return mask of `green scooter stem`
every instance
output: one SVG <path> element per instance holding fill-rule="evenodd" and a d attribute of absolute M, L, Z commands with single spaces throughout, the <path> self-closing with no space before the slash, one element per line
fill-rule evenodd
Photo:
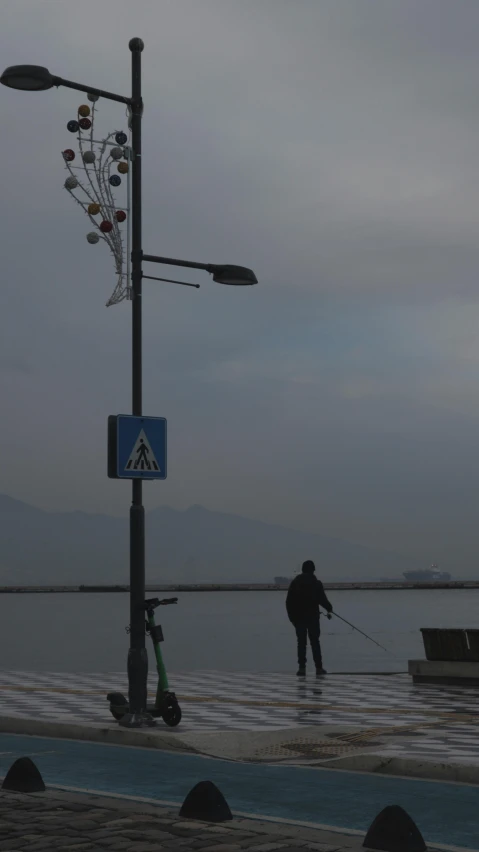
<path fill-rule="evenodd" d="M 156 637 L 156 625 L 153 611 L 148 613 L 148 622 L 151 635 L 153 639 L 153 644 L 156 661 L 156 667 L 158 675 L 158 682 L 156 698 L 156 706 L 160 707 L 163 699 L 164 693 L 169 690 L 169 685 L 166 670 L 162 656 L 160 643 Z"/>

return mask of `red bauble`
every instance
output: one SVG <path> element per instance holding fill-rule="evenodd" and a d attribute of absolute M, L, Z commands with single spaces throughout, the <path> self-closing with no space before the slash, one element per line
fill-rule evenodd
<path fill-rule="evenodd" d="M 119 223 L 120 221 L 120 223 L 125 221 L 127 217 L 125 212 L 121 210 L 120 210 L 116 212 L 116 218 Z"/>
<path fill-rule="evenodd" d="M 69 162 L 73 161 L 75 157 L 75 152 L 71 149 L 65 149 L 63 152 L 63 156 L 66 161 Z"/>
<path fill-rule="evenodd" d="M 104 233 L 110 233 L 113 228 L 113 223 L 107 220 L 103 220 L 100 225 L 100 230 Z"/>
<path fill-rule="evenodd" d="M 88 130 L 91 128 L 92 124 L 91 120 L 88 118 L 84 118 L 80 119 L 79 124 L 80 128 L 84 130 Z"/>

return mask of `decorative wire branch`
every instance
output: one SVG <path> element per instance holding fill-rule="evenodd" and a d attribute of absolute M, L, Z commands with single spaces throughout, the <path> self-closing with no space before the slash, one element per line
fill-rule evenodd
<path fill-rule="evenodd" d="M 82 165 L 76 166 L 71 165 L 76 155 L 72 149 L 66 149 L 63 153 L 64 164 L 69 174 L 65 182 L 65 187 L 76 203 L 80 205 L 95 229 L 87 234 L 87 239 L 90 244 L 95 244 L 102 240 L 107 244 L 114 259 L 117 282 L 107 306 L 118 303 L 131 296 L 130 265 L 128 255 L 130 241 L 129 236 L 130 222 L 129 224 L 130 174 L 131 148 L 127 145 L 128 137 L 123 131 L 114 131 L 99 141 L 94 138 L 94 122 L 97 96 L 87 95 L 92 104 L 91 108 L 85 104 L 79 107 L 77 120 L 70 121 L 67 126 L 70 132 L 77 134 L 78 148 Z M 116 202 L 113 192 L 113 187 L 121 184 L 121 178 L 111 174 L 112 166 L 116 163 L 120 173 L 126 175 L 127 187 L 127 206 L 120 208 Z M 126 252 L 120 225 L 126 219 L 127 247 Z M 84 171 L 84 180 L 79 179 L 74 172 Z M 95 217 L 99 215 L 103 217 L 99 223 Z M 81 131 L 90 131 L 88 135 Z"/>

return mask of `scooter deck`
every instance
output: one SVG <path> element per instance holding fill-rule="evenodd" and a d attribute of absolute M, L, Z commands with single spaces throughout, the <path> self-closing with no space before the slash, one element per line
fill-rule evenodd
<path fill-rule="evenodd" d="M 153 716 L 161 716 L 164 711 L 164 707 L 159 709 L 155 704 L 148 704 L 146 708 L 146 712 Z M 129 712 L 129 704 L 125 704 L 123 705 L 111 705 L 118 714 L 125 714 Z"/>

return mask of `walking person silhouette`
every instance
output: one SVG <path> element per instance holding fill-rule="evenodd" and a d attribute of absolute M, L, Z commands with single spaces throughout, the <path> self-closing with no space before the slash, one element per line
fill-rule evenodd
<path fill-rule="evenodd" d="M 151 468 L 150 463 L 148 459 L 147 455 L 150 451 L 148 447 L 144 443 L 143 439 L 140 439 L 140 446 L 137 451 L 137 458 L 134 465 L 134 469 L 138 469 L 141 462 L 141 469 L 147 468 L 149 471 Z"/>

